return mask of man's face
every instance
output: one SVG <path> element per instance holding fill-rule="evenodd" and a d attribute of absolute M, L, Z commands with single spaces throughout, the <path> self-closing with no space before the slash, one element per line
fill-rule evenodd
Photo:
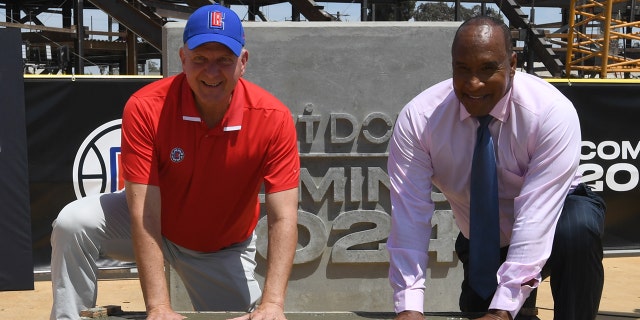
<path fill-rule="evenodd" d="M 452 55 L 453 83 L 455 94 L 472 116 L 482 116 L 488 114 L 511 87 L 512 81 L 516 68 L 516 54 L 507 55 L 503 34 L 501 28 L 488 25 L 472 24 L 464 27 L 459 33 L 457 39 L 453 42 Z"/>
<path fill-rule="evenodd" d="M 229 48 L 222 44 L 214 42 L 210 42 L 199 46 L 190 51 L 185 45 L 179 51 L 183 70 L 194 95 L 197 104 L 202 107 L 213 106 L 221 106 L 226 107 L 229 103 L 231 95 L 239 79 L 244 73 L 248 56 L 248 54 L 244 49 L 238 58 Z"/>

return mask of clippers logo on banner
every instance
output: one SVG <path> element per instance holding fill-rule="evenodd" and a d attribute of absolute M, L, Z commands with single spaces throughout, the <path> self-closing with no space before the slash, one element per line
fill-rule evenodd
<path fill-rule="evenodd" d="M 80 147 L 75 158 L 73 168 L 73 182 L 75 193 L 77 198 L 81 198 L 91 194 L 114 192 L 124 188 L 124 181 L 121 175 L 120 159 L 121 129 L 121 119 L 108 122 L 102 125 L 89 134 Z"/>
<path fill-rule="evenodd" d="M 215 11 L 211 12 L 210 19 L 210 28 L 224 29 L 224 24 L 223 17 L 224 19 L 223 13 Z"/>

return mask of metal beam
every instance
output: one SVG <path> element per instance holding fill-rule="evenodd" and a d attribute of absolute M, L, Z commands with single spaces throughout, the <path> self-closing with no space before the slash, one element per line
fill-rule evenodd
<path fill-rule="evenodd" d="M 83 43 L 85 35 L 84 32 L 83 19 L 84 21 L 84 0 L 77 0 L 73 3 L 75 4 L 74 23 L 77 27 L 77 36 L 75 40 L 76 67 L 77 68 L 76 73 L 80 75 L 84 74 L 84 54 Z"/>
<path fill-rule="evenodd" d="M 192 13 L 196 10 L 196 6 L 183 5 L 179 5 L 171 3 L 167 3 L 166 1 L 154 0 L 141 0 L 148 6 L 154 8 L 154 11 L 159 15 L 166 18 L 173 18 L 187 20 Z M 209 2 L 204 0 L 202 1 Z"/>
<path fill-rule="evenodd" d="M 142 38 L 158 50 L 162 52 L 162 17 L 152 13 L 152 10 L 146 10 L 146 14 L 141 10 L 122 0 L 88 0 L 98 8 L 114 18 L 121 24 Z M 135 3 L 148 9 L 145 4 L 139 1 L 134 1 Z"/>
<path fill-rule="evenodd" d="M 215 3 L 215 1 L 203 0 L 186 0 L 185 2 L 190 6 L 194 8 L 198 8 L 202 6 L 208 5 L 214 3 Z"/>
<path fill-rule="evenodd" d="M 615 4 L 629 4 L 624 0 L 589 0 L 584 3 L 578 3 L 574 0 L 570 9 L 570 19 L 567 37 L 566 74 L 570 75 L 572 71 L 588 72 L 590 76 L 599 75 L 600 78 L 607 78 L 607 73 L 623 73 L 638 72 L 640 68 L 640 59 L 632 54 L 632 48 L 626 48 L 621 52 L 617 46 L 619 41 L 628 42 L 640 40 L 640 33 L 633 31 L 640 27 L 640 22 L 632 20 L 633 11 L 625 21 L 620 18 L 613 18 L 613 8 Z M 601 30 L 596 33 L 588 33 L 584 30 L 593 26 Z M 631 31 L 621 32 L 624 28 Z M 601 10 L 592 10 L 597 7 Z"/>
<path fill-rule="evenodd" d="M 545 66 L 552 76 L 556 77 L 560 76 L 563 66 L 562 62 L 553 51 L 550 44 L 546 40 L 544 33 L 533 27 L 526 15 L 520 8 L 520 5 L 517 4 L 515 0 L 493 0 L 504 14 L 512 25 L 518 28 L 527 30 L 529 39 L 527 44 L 537 57 Z"/>
<path fill-rule="evenodd" d="M 313 0 L 289 0 L 292 6 L 296 7 L 296 9 L 310 21 L 335 21 L 336 19 L 325 11 L 323 10 L 322 6 L 318 6 Z"/>
<path fill-rule="evenodd" d="M 126 74 L 131 75 L 137 75 L 137 58 L 138 58 L 135 35 L 131 32 L 127 32 L 126 43 L 127 43 L 126 48 Z"/>

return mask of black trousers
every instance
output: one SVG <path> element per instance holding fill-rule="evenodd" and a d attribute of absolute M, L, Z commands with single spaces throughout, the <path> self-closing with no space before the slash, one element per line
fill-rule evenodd
<path fill-rule="evenodd" d="M 543 278 L 550 277 L 550 283 L 554 304 L 554 320 L 591 320 L 596 318 L 601 298 L 604 281 L 604 271 L 602 263 L 603 251 L 601 239 L 603 235 L 605 212 L 606 208 L 603 199 L 584 184 L 580 184 L 574 191 L 566 197 L 564 206 L 556 228 L 551 255 L 543 269 L 542 274 Z M 477 295 L 468 284 L 469 240 L 459 234 L 455 246 L 456 253 L 463 264 L 464 278 L 459 303 L 462 312 L 487 312 L 491 298 L 486 300 Z M 506 259 L 508 247 L 503 247 L 501 251 L 502 262 Z"/>

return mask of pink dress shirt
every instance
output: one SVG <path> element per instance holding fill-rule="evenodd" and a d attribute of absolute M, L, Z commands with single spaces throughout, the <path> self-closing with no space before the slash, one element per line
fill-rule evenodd
<path fill-rule="evenodd" d="M 581 144 L 580 123 L 573 104 L 549 83 L 532 75 L 516 72 L 511 90 L 502 98 L 490 113 L 495 118 L 489 125 L 495 146 L 498 170 L 501 246 L 510 246 L 506 261 L 497 272 L 498 287 L 489 308 L 509 311 L 514 318 L 529 294 L 541 281 L 540 273 L 551 251 L 555 229 L 566 195 L 580 183 L 578 168 Z M 454 94 L 451 78 L 435 85 L 419 94 L 403 108 L 396 123 L 390 146 L 388 168 L 391 184 L 392 224 L 387 246 L 390 256 L 389 280 L 394 292 L 395 311 L 413 310 L 423 312 L 426 267 L 428 262 L 427 250 L 432 229 L 431 219 L 434 209 L 431 193 L 433 185 L 444 194 L 450 204 L 456 222 L 464 237 L 469 237 L 469 184 L 472 158 L 478 121 L 470 115 Z"/>

